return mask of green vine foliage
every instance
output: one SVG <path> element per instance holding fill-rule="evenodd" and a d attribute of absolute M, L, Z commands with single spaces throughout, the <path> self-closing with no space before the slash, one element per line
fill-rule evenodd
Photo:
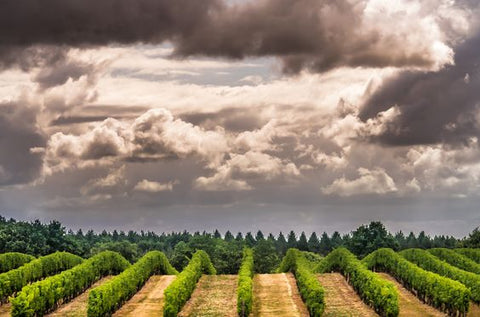
<path fill-rule="evenodd" d="M 21 253 L 15 252 L 10 252 L 6 253 L 0 254 L 0 273 L 7 272 L 11 270 L 15 269 L 35 259 L 33 256 Z"/>
<path fill-rule="evenodd" d="M 480 276 L 476 274 L 462 270 L 447 263 L 439 259 L 426 251 L 422 249 L 410 249 L 399 252 L 400 254 L 409 261 L 426 270 L 433 272 L 461 283 L 471 290 L 471 298 L 475 303 L 480 303 Z"/>
<path fill-rule="evenodd" d="M 12 295 L 21 290 L 27 284 L 58 273 L 71 268 L 81 263 L 84 260 L 78 256 L 65 252 L 56 252 L 33 260 L 15 269 L 0 274 L 0 300 L 4 302 Z"/>
<path fill-rule="evenodd" d="M 163 315 L 166 317 L 175 317 L 190 297 L 194 290 L 198 281 L 203 274 L 216 274 L 216 271 L 207 253 L 201 250 L 197 250 L 194 254 L 186 267 L 168 287 L 164 290 L 164 302 L 165 300 Z"/>
<path fill-rule="evenodd" d="M 108 316 L 118 309 L 128 300 L 145 284 L 149 277 L 155 274 L 168 275 L 176 275 L 178 273 L 170 264 L 166 256 L 161 251 L 151 251 L 146 254 L 138 261 L 133 265 L 106 283 L 91 290 L 89 294 L 88 305 L 88 316 L 93 317 Z"/>
<path fill-rule="evenodd" d="M 253 286 L 254 264 L 253 251 L 249 248 L 245 248 L 243 252 L 243 257 L 241 265 L 238 274 L 237 299 L 237 311 L 239 316 L 244 317 L 248 317 L 252 309 L 253 301 Z"/>
<path fill-rule="evenodd" d="M 327 256 L 323 260 L 318 267 L 317 271 L 322 273 L 334 271 L 341 272 L 366 304 L 374 308 L 377 313 L 382 316 L 393 317 L 399 315 L 398 293 L 394 284 L 381 278 L 373 272 L 367 269 L 351 252 L 344 248 L 339 248 L 334 250 Z"/>
<path fill-rule="evenodd" d="M 305 254 L 297 249 L 290 248 L 287 252 L 280 265 L 279 271 L 284 272 L 291 272 L 294 274 L 301 296 L 307 307 L 311 316 L 318 317 L 322 315 L 325 308 L 324 290 L 312 269 L 312 262 L 306 258 Z"/>
<path fill-rule="evenodd" d="M 86 260 L 82 263 L 68 270 L 56 275 L 26 286 L 18 293 L 16 297 L 11 299 L 12 307 L 11 316 L 22 316 L 26 317 L 33 316 L 41 316 L 56 309 L 59 304 L 69 301 L 83 292 L 96 281 L 105 276 L 120 273 L 130 266 L 130 263 L 118 253 L 110 251 L 104 251 Z"/>
<path fill-rule="evenodd" d="M 444 248 L 436 248 L 427 250 L 428 252 L 442 260 L 460 269 L 473 273 L 480 274 L 480 265 L 466 256 L 458 253 L 453 250 Z"/>
<path fill-rule="evenodd" d="M 459 249 L 454 249 L 454 251 L 467 257 L 474 261 L 478 264 L 480 264 L 480 249 L 470 248 L 461 248 Z"/>
<path fill-rule="evenodd" d="M 413 263 L 408 261 L 391 249 L 384 248 L 376 251 L 370 254 L 361 261 L 370 269 L 387 272 L 393 276 L 406 288 L 416 295 L 422 301 L 453 316 L 464 315 L 469 309 L 470 292 L 464 285 L 460 283 L 423 269 Z"/>

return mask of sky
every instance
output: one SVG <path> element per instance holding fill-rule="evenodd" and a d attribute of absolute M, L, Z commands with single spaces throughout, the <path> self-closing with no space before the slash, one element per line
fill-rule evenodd
<path fill-rule="evenodd" d="M 480 225 L 480 4 L 475 0 L 252 0 L 42 0 L 1 0 L 0 5 L 0 214 L 20 220 L 59 220 L 69 228 L 171 231 L 188 230 L 253 231 L 348 232 L 369 221 L 382 221 L 388 229 L 464 236 Z"/>

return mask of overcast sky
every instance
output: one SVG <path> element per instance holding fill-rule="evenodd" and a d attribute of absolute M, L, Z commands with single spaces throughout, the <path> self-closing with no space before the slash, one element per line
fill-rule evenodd
<path fill-rule="evenodd" d="M 20 220 L 61 220 L 68 228 L 123 229 L 166 231 L 179 230 L 286 231 L 348 232 L 363 223 L 380 219 L 388 229 L 464 236 L 480 224 L 480 18 L 480 6 L 476 0 L 266 0 L 244 1 L 210 0 L 23 0 L 1 0 L 0 5 L 0 214 Z"/>

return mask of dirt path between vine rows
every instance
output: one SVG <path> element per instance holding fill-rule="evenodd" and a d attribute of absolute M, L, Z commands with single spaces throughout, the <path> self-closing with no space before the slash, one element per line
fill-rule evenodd
<path fill-rule="evenodd" d="M 404 287 L 393 277 L 386 273 L 376 273 L 384 279 L 394 283 L 398 291 L 399 297 L 399 306 L 400 310 L 399 317 L 445 317 L 446 315 L 438 310 L 422 302 L 413 294 Z"/>
<path fill-rule="evenodd" d="M 11 308 L 11 304 L 9 303 L 5 303 L 0 306 L 0 317 L 9 317 L 10 315 Z"/>
<path fill-rule="evenodd" d="M 236 294 L 238 280 L 237 275 L 203 275 L 199 281 L 190 299 L 186 304 L 178 315 L 180 317 L 236 317 L 237 313 L 236 307 L 237 303 L 237 292 Z"/>
<path fill-rule="evenodd" d="M 118 317 L 125 317 L 129 316 L 136 317 L 159 317 L 163 316 L 164 294 L 164 290 L 172 283 L 176 276 L 174 275 L 155 275 L 150 278 L 140 290 L 116 312 L 113 316 Z"/>
<path fill-rule="evenodd" d="M 327 317 L 373 317 L 378 316 L 373 309 L 364 303 L 352 287 L 347 282 L 343 276 L 339 273 L 326 273 L 317 275 L 318 280 L 325 290 L 325 304 L 326 302 L 325 310 L 322 316 Z"/>
<path fill-rule="evenodd" d="M 56 317 L 60 316 L 65 317 L 83 317 L 87 316 L 88 300 L 89 291 L 95 287 L 99 286 L 105 283 L 109 280 L 113 278 L 113 276 L 108 276 L 101 279 L 95 283 L 89 288 L 84 292 L 75 298 L 71 301 L 62 305 L 56 310 L 45 316 Z"/>
<path fill-rule="evenodd" d="M 280 274 L 259 274 L 255 275 L 253 282 L 254 301 L 253 302 L 252 316 L 269 317 L 309 317 L 308 311 L 300 297 L 294 276 L 290 273 L 282 273 Z"/>
<path fill-rule="evenodd" d="M 467 317 L 479 317 L 480 315 L 480 306 L 472 302 L 470 302 L 469 311 L 467 315 Z"/>

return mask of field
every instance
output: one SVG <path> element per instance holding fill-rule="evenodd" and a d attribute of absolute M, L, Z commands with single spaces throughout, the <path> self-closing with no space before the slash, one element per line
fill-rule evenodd
<path fill-rule="evenodd" d="M 475 292 L 480 284 L 477 274 L 462 269 L 477 271 L 479 265 L 475 260 L 480 251 L 476 249 L 465 251 L 437 250 L 427 251 L 419 249 L 396 252 L 390 249 L 380 249 L 360 260 L 346 249 L 338 248 L 323 258 L 291 248 L 274 272 L 257 274 L 254 270 L 252 249 L 246 249 L 242 261 L 241 275 L 217 274 L 207 253 L 198 250 L 183 271 L 177 272 L 161 252 L 155 251 L 148 253 L 136 263 L 128 264 L 119 254 L 107 251 L 64 270 L 57 275 L 45 276 L 37 282 L 33 281 L 9 298 L 11 302 L 0 305 L 0 316 L 104 316 L 111 315 L 119 317 L 175 316 L 184 317 L 208 316 L 213 317 L 253 316 L 278 317 L 296 316 L 357 317 L 384 316 L 420 317 L 461 316 L 473 317 L 480 316 L 480 310 Z M 26 270 L 22 267 L 0 274 L 0 284 L 17 270 Z M 90 269 L 96 272 L 93 279 L 86 278 Z M 80 272 L 84 274 L 74 281 L 74 276 Z M 441 254 L 448 254 L 448 260 L 441 259 Z M 51 294 L 50 300 L 43 298 Z"/>

